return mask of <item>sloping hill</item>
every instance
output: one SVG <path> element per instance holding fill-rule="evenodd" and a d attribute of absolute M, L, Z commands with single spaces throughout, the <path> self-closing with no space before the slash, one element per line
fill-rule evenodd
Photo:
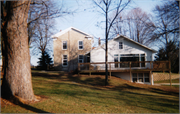
<path fill-rule="evenodd" d="M 93 75 L 90 77 L 87 75 L 83 75 L 79 76 L 62 72 L 50 72 L 32 71 L 32 75 L 33 75 L 32 79 L 34 92 L 39 98 L 40 102 L 25 103 L 27 102 L 19 103 L 21 104 L 11 102 L 11 104 L 9 100 L 0 99 L 2 100 L 1 105 L 1 112 L 6 113 L 38 113 L 42 112 L 43 113 L 47 112 L 56 113 L 179 113 L 179 93 L 178 88 L 162 86 L 155 86 L 132 83 L 116 77 L 112 77 L 109 80 L 109 85 L 104 87 L 105 75 Z"/>

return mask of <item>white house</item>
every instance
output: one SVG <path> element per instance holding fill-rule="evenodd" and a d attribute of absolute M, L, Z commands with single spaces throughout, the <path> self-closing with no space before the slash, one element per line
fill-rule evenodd
<path fill-rule="evenodd" d="M 128 69 L 129 69 L 129 63 L 113 63 L 108 66 L 109 68 L 110 66 L 111 70 L 118 70 L 121 72 L 112 72 L 112 75 L 120 77 L 120 78 L 134 82 L 141 83 L 149 84 L 153 84 L 153 75 L 152 77 L 150 71 L 146 70 L 140 70 L 143 69 L 149 69 L 150 65 L 150 62 L 148 63 L 134 63 L 132 62 L 138 61 L 152 61 L 153 59 L 153 53 L 156 53 L 156 51 L 135 41 L 131 40 L 131 39 L 121 35 L 113 39 L 108 42 L 108 62 L 123 62 L 132 61 L 131 68 L 134 69 L 138 69 L 131 72 L 125 70 Z M 90 62 L 94 67 L 98 67 L 99 70 L 101 70 L 105 69 L 105 64 L 94 64 L 94 65 L 91 63 L 104 62 L 105 62 L 105 44 L 103 44 L 92 50 L 86 53 L 90 55 Z"/>

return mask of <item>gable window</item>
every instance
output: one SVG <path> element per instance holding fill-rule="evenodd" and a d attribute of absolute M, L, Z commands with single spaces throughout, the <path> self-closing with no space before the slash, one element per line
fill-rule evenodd
<path fill-rule="evenodd" d="M 83 63 L 84 61 L 84 56 L 83 55 L 79 55 L 78 59 L 78 63 Z"/>
<path fill-rule="evenodd" d="M 123 49 L 123 42 L 120 41 L 119 44 L 119 49 Z"/>
<path fill-rule="evenodd" d="M 63 50 L 66 50 L 67 48 L 67 41 L 63 41 Z"/>
<path fill-rule="evenodd" d="M 81 49 L 82 51 L 83 47 L 83 41 L 79 41 L 79 49 Z"/>
<path fill-rule="evenodd" d="M 68 65 L 68 62 L 67 55 L 63 55 L 63 64 L 61 65 L 66 66 Z"/>

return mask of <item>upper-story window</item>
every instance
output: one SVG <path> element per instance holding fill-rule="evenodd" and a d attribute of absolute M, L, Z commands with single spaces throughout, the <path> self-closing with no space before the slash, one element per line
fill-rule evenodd
<path fill-rule="evenodd" d="M 83 48 L 83 41 L 79 41 L 79 49 L 82 50 Z"/>
<path fill-rule="evenodd" d="M 67 48 L 67 41 L 63 41 L 63 50 L 66 50 Z"/>
<path fill-rule="evenodd" d="M 119 44 L 119 49 L 123 49 L 123 42 L 120 41 Z"/>

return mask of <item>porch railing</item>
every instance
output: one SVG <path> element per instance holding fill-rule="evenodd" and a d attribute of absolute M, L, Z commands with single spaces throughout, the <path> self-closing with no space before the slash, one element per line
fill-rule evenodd
<path fill-rule="evenodd" d="M 169 71 L 171 68 L 170 61 L 140 61 L 134 62 L 131 61 L 127 62 L 108 62 L 108 70 L 112 71 L 115 70 L 122 70 L 139 69 L 148 69 L 154 71 Z M 78 70 L 81 71 L 87 70 L 88 71 L 96 71 L 105 70 L 105 62 L 98 62 L 96 63 L 78 63 Z"/>

